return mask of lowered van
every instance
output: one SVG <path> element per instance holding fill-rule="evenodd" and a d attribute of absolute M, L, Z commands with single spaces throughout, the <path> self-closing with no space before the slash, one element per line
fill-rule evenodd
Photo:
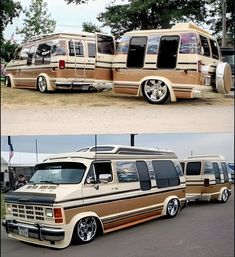
<path fill-rule="evenodd" d="M 230 65 L 226 62 L 222 62 L 219 46 L 215 38 L 211 36 L 209 32 L 199 27 L 192 23 L 178 23 L 170 29 L 142 30 L 136 31 L 132 31 L 125 33 L 118 43 L 117 50 L 113 62 L 113 89 L 115 93 L 120 93 L 129 94 L 137 96 L 144 96 L 147 101 L 152 104 L 160 104 L 179 99 L 188 99 L 202 96 L 202 92 L 206 90 L 213 90 L 223 94 L 229 93 L 232 85 L 232 74 Z"/>
<path fill-rule="evenodd" d="M 72 240 L 78 243 L 86 243 L 92 241 L 96 235 L 113 231 L 154 219 L 161 216 L 175 217 L 179 211 L 185 206 L 185 180 L 180 163 L 174 152 L 146 148 L 108 145 L 84 148 L 76 152 L 70 153 L 58 154 L 50 157 L 41 163 L 35 166 L 35 172 L 28 184 L 13 192 L 6 194 L 5 198 L 6 216 L 2 223 L 5 227 L 9 236 L 18 240 L 56 248 L 66 248 Z"/>
<path fill-rule="evenodd" d="M 112 88 L 112 61 L 115 51 L 115 41 L 113 37 L 103 34 L 82 32 L 80 33 L 55 33 L 37 36 L 32 38 L 16 51 L 14 57 L 7 65 L 5 71 L 6 85 L 17 88 L 30 88 L 37 89 L 41 92 L 54 91 L 58 89 L 68 89 L 91 90 L 96 89 L 100 90 Z"/>
<path fill-rule="evenodd" d="M 228 199 L 231 194 L 231 175 L 228 171 L 228 167 L 223 156 L 221 155 L 202 155 L 200 156 L 193 156 L 181 161 L 181 163 L 184 173 L 186 181 L 186 196 L 187 200 L 200 200 L 211 201 L 216 200 L 225 203 Z"/>

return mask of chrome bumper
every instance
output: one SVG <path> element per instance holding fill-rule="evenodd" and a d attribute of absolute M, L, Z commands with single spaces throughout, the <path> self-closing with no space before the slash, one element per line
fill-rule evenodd
<path fill-rule="evenodd" d="M 65 231 L 62 229 L 58 228 L 44 227 L 43 225 L 39 224 L 34 224 L 34 225 L 22 223 L 18 223 L 17 221 L 13 220 L 4 220 L 3 219 L 2 224 L 5 228 L 7 233 L 15 235 L 14 234 L 25 237 L 37 239 L 41 241 L 45 240 L 48 241 L 59 241 L 64 239 L 65 235 Z"/>

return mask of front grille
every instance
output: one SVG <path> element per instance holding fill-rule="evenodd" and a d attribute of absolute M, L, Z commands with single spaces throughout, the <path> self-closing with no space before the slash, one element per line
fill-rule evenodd
<path fill-rule="evenodd" d="M 44 208 L 42 207 L 30 205 L 14 204 L 7 204 L 7 209 L 10 208 L 12 209 L 12 213 L 13 217 L 18 218 L 30 220 L 37 221 L 44 221 Z"/>

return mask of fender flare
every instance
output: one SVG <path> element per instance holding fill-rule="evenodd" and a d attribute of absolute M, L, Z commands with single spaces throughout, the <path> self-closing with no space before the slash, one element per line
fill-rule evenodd
<path fill-rule="evenodd" d="M 16 87 L 14 82 L 14 78 L 12 74 L 7 73 L 5 76 L 5 77 L 9 77 L 11 85 L 11 88 L 15 88 Z"/>
<path fill-rule="evenodd" d="M 94 212 L 83 212 L 78 214 L 73 217 L 68 225 L 70 229 L 69 230 L 70 232 L 68 234 L 69 237 L 68 240 L 71 241 L 73 234 L 75 226 L 80 219 L 86 217 L 92 217 L 90 216 L 97 218 L 97 219 L 99 222 L 101 226 L 102 231 L 100 232 L 104 233 L 103 223 L 102 222 L 99 216 Z"/>
<path fill-rule="evenodd" d="M 164 77 L 160 76 L 149 76 L 142 78 L 139 83 L 139 86 L 137 95 L 140 96 L 142 95 L 142 86 L 143 84 L 146 80 L 155 79 L 163 81 L 167 86 L 170 94 L 170 101 L 172 102 L 176 102 L 176 99 L 174 91 L 172 87 L 172 84 L 170 80 Z"/>
<path fill-rule="evenodd" d="M 41 73 L 37 76 L 36 83 L 36 87 L 38 90 L 37 82 L 39 77 L 41 76 L 45 77 L 47 84 L 47 90 L 49 91 L 53 91 L 57 90 L 55 89 L 51 86 L 50 80 L 50 77 L 45 73 Z"/>
<path fill-rule="evenodd" d="M 168 202 L 172 199 L 176 198 L 179 202 L 180 203 L 178 196 L 174 195 L 170 196 L 169 196 L 164 200 L 163 207 L 161 214 L 161 215 L 166 216 L 167 214 L 167 208 Z M 179 210 L 181 208 L 179 204 Z"/>

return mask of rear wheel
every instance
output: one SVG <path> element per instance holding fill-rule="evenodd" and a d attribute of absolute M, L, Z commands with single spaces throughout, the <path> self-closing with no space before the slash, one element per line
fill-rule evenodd
<path fill-rule="evenodd" d="M 73 237 L 74 241 L 78 242 L 79 243 L 88 243 L 92 241 L 95 237 L 97 233 L 98 229 L 98 226 L 97 221 L 95 217 L 85 217 L 81 219 L 80 219 L 76 225 L 74 231 Z"/>
<path fill-rule="evenodd" d="M 43 93 L 47 92 L 47 82 L 45 77 L 43 76 L 39 76 L 37 80 L 37 87 L 40 92 Z"/>
<path fill-rule="evenodd" d="M 172 218 L 176 216 L 178 212 L 179 208 L 179 203 L 178 199 L 174 198 L 170 200 L 167 205 L 167 213 L 166 211 L 167 217 Z"/>
<path fill-rule="evenodd" d="M 142 88 L 142 92 L 145 98 L 149 103 L 154 104 L 161 104 L 169 101 L 170 100 L 170 96 L 168 87 L 163 81 L 155 79 L 152 79 L 145 81 Z"/>
<path fill-rule="evenodd" d="M 227 189 L 224 189 L 222 193 L 221 202 L 223 203 L 227 202 L 227 201 L 229 197 L 229 193 Z"/>

